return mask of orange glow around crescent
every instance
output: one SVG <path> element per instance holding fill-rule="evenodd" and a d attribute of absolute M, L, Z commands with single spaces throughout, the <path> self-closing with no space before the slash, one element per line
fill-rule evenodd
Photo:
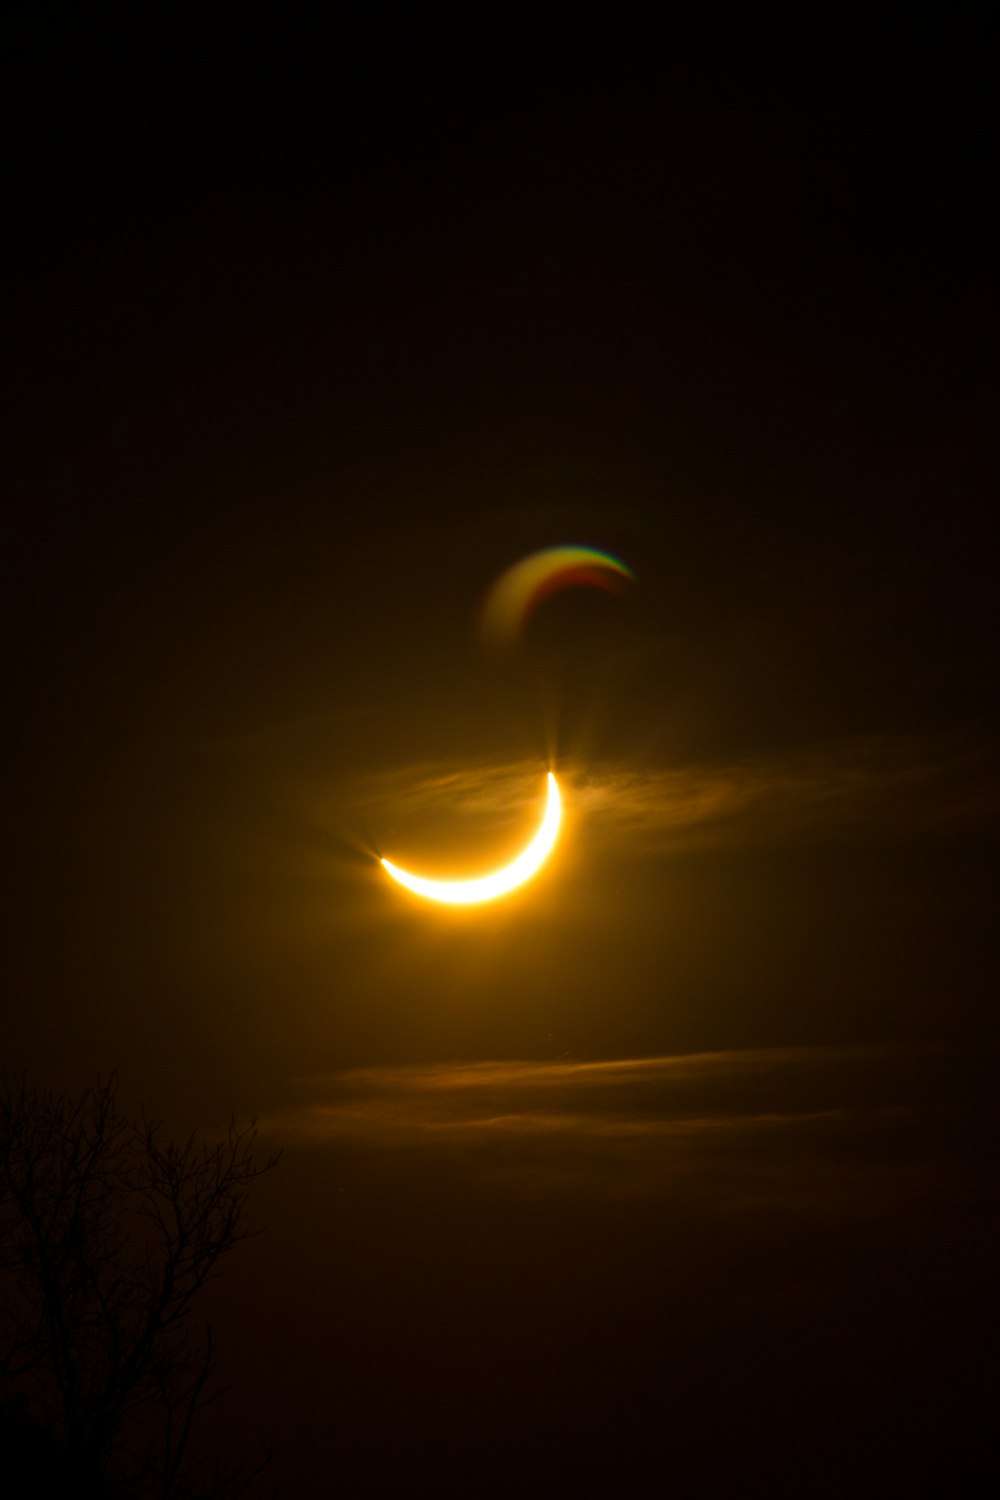
<path fill-rule="evenodd" d="M 490 901 L 511 892 L 532 877 L 544 863 L 555 844 L 561 822 L 562 802 L 555 776 L 548 772 L 548 799 L 541 825 L 531 842 L 513 862 L 497 871 L 477 878 L 455 881 L 431 879 L 409 873 L 383 858 L 381 864 L 393 879 L 416 894 L 427 899 L 448 904 L 470 905 Z"/>

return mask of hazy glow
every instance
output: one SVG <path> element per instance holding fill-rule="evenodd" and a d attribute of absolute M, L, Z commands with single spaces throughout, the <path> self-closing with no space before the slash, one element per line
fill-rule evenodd
<path fill-rule="evenodd" d="M 524 851 L 509 865 L 493 873 L 469 880 L 453 881 L 430 879 L 409 873 L 384 858 L 380 862 L 392 878 L 413 892 L 428 899 L 449 904 L 474 904 L 489 901 L 508 893 L 524 883 L 536 873 L 549 855 L 556 841 L 561 819 L 561 797 L 555 776 L 549 771 L 547 805 L 539 830 Z"/>
<path fill-rule="evenodd" d="M 514 645 L 530 615 L 550 594 L 572 586 L 587 585 L 613 591 L 623 580 L 632 581 L 634 576 L 629 568 L 612 554 L 581 546 L 564 546 L 545 549 L 530 555 L 506 570 L 492 586 L 483 604 L 480 623 L 483 640 L 492 647 L 502 649 Z"/>

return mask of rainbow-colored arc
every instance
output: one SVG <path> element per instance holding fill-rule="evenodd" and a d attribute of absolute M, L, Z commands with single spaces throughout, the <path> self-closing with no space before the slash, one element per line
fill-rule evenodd
<path fill-rule="evenodd" d="M 634 582 L 634 575 L 628 567 L 612 554 L 581 546 L 550 547 L 534 553 L 507 569 L 493 584 L 484 601 L 480 618 L 482 640 L 492 649 L 505 650 L 516 642 L 527 621 L 542 602 L 554 593 L 576 585 L 590 585 L 614 592 L 625 582 Z"/>

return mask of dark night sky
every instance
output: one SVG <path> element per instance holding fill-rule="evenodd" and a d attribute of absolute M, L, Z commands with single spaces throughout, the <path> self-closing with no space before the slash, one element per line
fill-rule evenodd
<path fill-rule="evenodd" d="M 7 453 L 8 887 L 3 1063 L 71 1088 L 118 1067 L 128 1094 L 183 1129 L 252 1114 L 287 1153 L 259 1196 L 270 1231 L 243 1251 L 215 1292 L 219 1350 L 234 1383 L 210 1440 L 238 1453 L 252 1430 L 275 1442 L 274 1479 L 286 1496 L 422 1494 L 861 1494 L 935 1470 L 944 1484 L 986 1438 L 996 992 L 995 440 L 998 233 L 991 70 L 984 40 L 968 32 L 861 35 L 842 26 L 659 24 L 641 14 L 608 30 L 347 36 L 319 48 L 136 43 L 129 68 L 99 34 L 25 50 L 10 100 L 8 335 L 14 374 Z M 550 762 L 565 787 L 567 832 L 539 880 L 497 907 L 442 915 L 388 885 L 374 851 L 429 861 L 443 850 L 500 851 L 532 824 Z M 579 589 L 546 602 L 507 671 L 479 655 L 474 613 L 494 576 L 532 549 L 573 541 L 617 552 L 639 579 L 627 599 Z"/>

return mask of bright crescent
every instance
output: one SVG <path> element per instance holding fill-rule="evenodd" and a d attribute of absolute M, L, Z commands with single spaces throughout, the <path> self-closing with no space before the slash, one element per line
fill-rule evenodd
<path fill-rule="evenodd" d="M 409 873 L 384 858 L 380 861 L 388 874 L 399 883 L 416 894 L 428 899 L 449 904 L 472 904 L 484 902 L 509 893 L 525 882 L 539 870 L 555 844 L 560 826 L 562 809 L 561 797 L 555 776 L 549 771 L 547 804 L 540 827 L 530 843 L 512 863 L 493 873 L 463 881 L 453 881 L 430 879 Z"/>

